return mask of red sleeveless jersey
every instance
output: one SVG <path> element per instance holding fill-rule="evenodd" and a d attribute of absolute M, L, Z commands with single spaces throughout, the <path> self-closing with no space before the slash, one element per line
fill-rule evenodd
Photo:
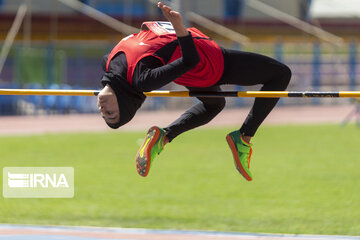
<path fill-rule="evenodd" d="M 164 60 L 160 57 L 153 54 L 167 44 L 177 39 L 177 37 L 170 22 L 146 22 L 142 24 L 142 29 L 145 25 L 149 30 L 144 30 L 137 34 L 133 34 L 124 38 L 114 47 L 109 56 L 106 66 L 106 70 L 108 71 L 110 61 L 118 52 L 123 52 L 126 56 L 128 68 L 127 73 L 127 81 L 132 84 L 133 73 L 138 62 L 145 57 L 150 56 L 156 57 L 164 64 L 166 64 Z M 174 82 L 180 85 L 191 87 L 208 87 L 214 85 L 222 76 L 224 68 L 223 54 L 219 46 L 207 36 L 195 28 L 188 28 L 187 30 L 191 33 L 196 47 L 200 57 L 200 61 L 195 67 L 178 78 Z M 180 46 L 177 47 L 168 63 L 174 61 L 182 56 Z"/>

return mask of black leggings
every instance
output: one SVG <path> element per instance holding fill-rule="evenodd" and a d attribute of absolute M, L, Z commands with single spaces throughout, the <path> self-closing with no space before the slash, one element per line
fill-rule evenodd
<path fill-rule="evenodd" d="M 213 86 L 205 88 L 187 88 L 191 91 L 221 91 L 220 85 L 231 84 L 242 86 L 250 86 L 259 84 L 263 85 L 261 91 L 282 91 L 286 89 L 289 83 L 291 76 L 291 70 L 285 65 L 269 57 L 253 53 L 239 51 L 233 50 L 223 49 L 224 61 L 224 72 L 221 79 Z M 189 109 L 175 121 L 165 128 L 168 137 L 170 141 L 180 134 L 186 131 L 205 124 L 214 118 L 225 106 L 225 98 L 197 98 L 201 101 Z M 245 121 L 240 129 L 240 133 L 245 136 L 253 136 L 261 124 L 277 103 L 280 98 L 255 98 L 254 104 Z"/>

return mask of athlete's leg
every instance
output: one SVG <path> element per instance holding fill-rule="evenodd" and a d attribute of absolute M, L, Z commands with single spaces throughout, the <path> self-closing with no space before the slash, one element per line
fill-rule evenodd
<path fill-rule="evenodd" d="M 205 98 L 199 97 L 200 102 L 197 103 L 190 108 L 175 121 L 165 128 L 167 138 L 170 143 L 175 137 L 184 132 L 208 123 L 220 112 L 221 112 L 225 105 L 225 98 Z M 213 87 L 201 88 L 193 88 L 187 87 L 191 91 L 221 91 L 220 86 L 211 86 Z"/>
<path fill-rule="evenodd" d="M 289 83 L 291 76 L 291 70 L 285 65 L 271 58 L 262 55 L 232 50 L 225 50 L 224 55 L 225 67 L 223 76 L 218 84 L 232 84 L 246 86 L 261 84 L 263 85 L 261 89 L 263 91 L 282 91 L 286 89 Z M 280 98 L 256 98 L 252 108 L 247 117 L 240 130 L 241 134 L 244 136 L 252 137 L 255 133 L 260 125 L 272 110 Z"/>
<path fill-rule="evenodd" d="M 289 83 L 291 76 L 291 71 L 287 66 L 271 58 L 257 54 L 230 50 L 225 50 L 224 55 L 225 67 L 223 76 L 218 84 L 233 84 L 245 86 L 261 84 L 263 85 L 261 89 L 263 91 L 280 91 L 285 90 Z M 274 107 L 280 98 L 256 98 L 254 102 L 253 106 L 241 128 L 238 130 L 232 132 L 226 136 L 226 139 L 232 152 L 236 167 L 243 177 L 249 181 L 252 181 L 252 175 L 249 170 L 252 151 L 250 140 L 254 135 L 258 128 Z"/>
<path fill-rule="evenodd" d="M 217 115 L 225 106 L 225 98 L 197 98 L 201 101 L 194 105 L 183 114 L 179 118 L 164 129 L 156 126 L 150 128 L 145 138 L 143 143 L 138 152 L 135 159 L 137 171 L 141 176 L 146 177 L 155 158 L 163 149 L 166 143 L 172 141 L 175 137 L 184 132 L 207 123 Z M 219 86 L 214 86 L 209 88 L 189 88 L 189 90 L 204 91 L 219 91 L 221 90 Z"/>

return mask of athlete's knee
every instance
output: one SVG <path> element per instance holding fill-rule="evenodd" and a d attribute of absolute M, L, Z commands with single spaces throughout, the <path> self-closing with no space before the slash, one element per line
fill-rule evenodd
<path fill-rule="evenodd" d="M 216 100 L 215 109 L 219 112 L 223 110 L 226 104 L 226 102 L 225 98 L 217 98 Z"/>
<path fill-rule="evenodd" d="M 209 99 L 206 104 L 205 104 L 208 109 L 211 109 L 212 112 L 217 113 L 221 112 L 224 108 L 226 104 L 226 102 L 225 98 L 211 98 L 213 99 Z"/>
<path fill-rule="evenodd" d="M 223 110 L 226 104 L 226 102 L 225 98 L 219 98 L 217 104 L 217 108 L 218 106 L 219 111 Z"/>
<path fill-rule="evenodd" d="M 292 73 L 291 69 L 286 65 L 284 64 L 279 64 L 279 77 L 278 75 L 277 79 L 282 87 L 282 88 L 286 88 L 289 84 L 291 79 Z"/>

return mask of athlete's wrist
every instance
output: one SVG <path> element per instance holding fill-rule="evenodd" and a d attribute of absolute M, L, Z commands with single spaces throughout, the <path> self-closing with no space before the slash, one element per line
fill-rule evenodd
<path fill-rule="evenodd" d="M 189 35 L 189 33 L 185 27 L 183 26 L 179 27 L 175 27 L 174 25 L 174 29 L 176 33 L 177 38 L 178 37 L 184 37 Z"/>

